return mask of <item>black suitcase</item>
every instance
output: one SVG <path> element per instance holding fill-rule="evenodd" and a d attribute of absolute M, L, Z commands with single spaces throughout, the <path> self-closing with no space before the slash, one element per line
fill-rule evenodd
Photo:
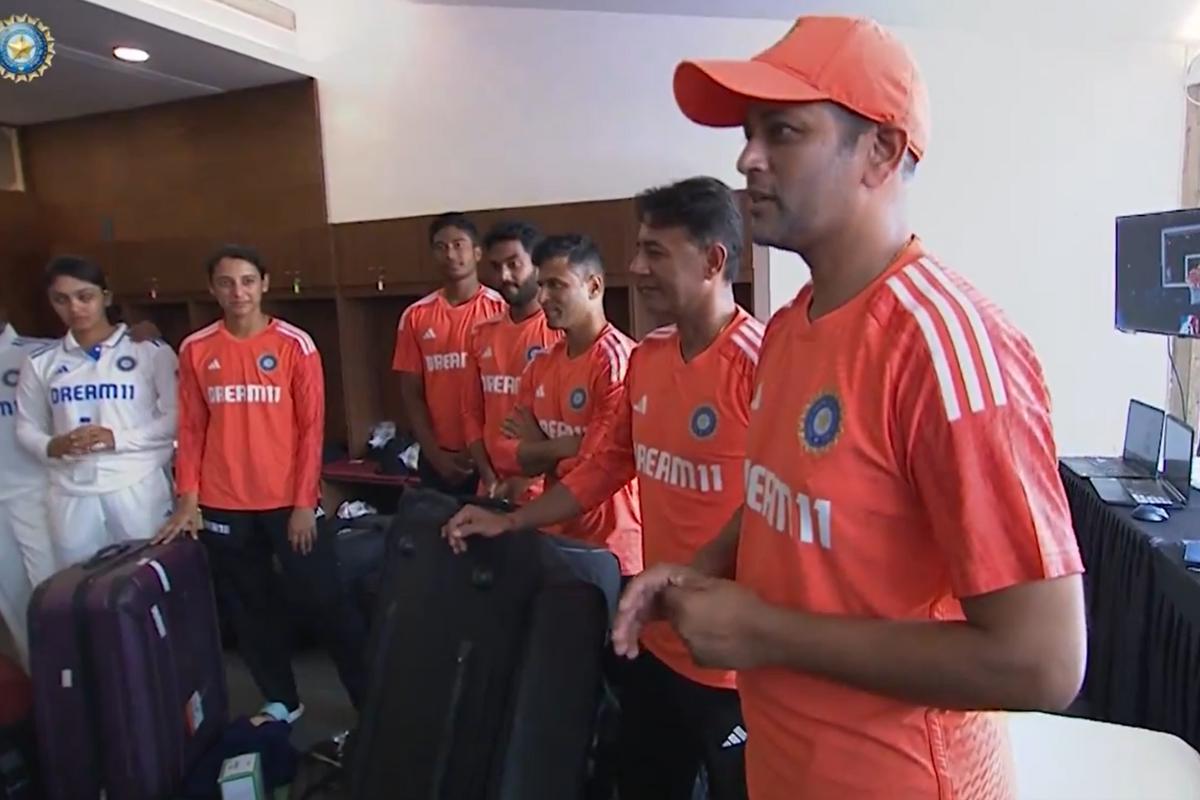
<path fill-rule="evenodd" d="M 369 648 L 370 688 L 350 761 L 350 796 L 356 800 L 574 800 L 584 796 L 590 750 L 601 689 L 601 665 L 612 606 L 619 586 L 619 567 L 612 553 L 527 531 L 490 539 L 471 539 L 467 553 L 456 557 L 441 537 L 440 528 L 462 504 L 458 499 L 417 489 L 404 495 L 389 536 L 386 576 Z"/>

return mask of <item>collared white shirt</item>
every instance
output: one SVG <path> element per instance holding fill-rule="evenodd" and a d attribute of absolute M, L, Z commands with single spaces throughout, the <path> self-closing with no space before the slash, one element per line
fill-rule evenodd
<path fill-rule="evenodd" d="M 71 334 L 32 353 L 21 372 L 17 389 L 17 437 L 26 450 L 50 465 L 52 483 L 70 494 L 102 494 L 130 486 L 170 463 L 177 427 L 177 357 L 168 345 L 158 340 L 134 342 L 123 323 L 104 341 L 85 351 Z M 49 459 L 45 453 L 51 439 L 90 423 L 113 430 L 115 449 L 75 458 Z"/>

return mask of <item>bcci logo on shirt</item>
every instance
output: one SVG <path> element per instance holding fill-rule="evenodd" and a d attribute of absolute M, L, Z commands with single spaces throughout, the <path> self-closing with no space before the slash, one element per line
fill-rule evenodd
<path fill-rule="evenodd" d="M 587 401 L 587 392 L 582 388 L 577 388 L 572 390 L 569 396 L 569 404 L 572 409 L 576 411 L 582 410 Z"/>
<path fill-rule="evenodd" d="M 19 371 L 16 369 L 10 369 L 3 374 L 3 384 L 8 387 L 12 388 L 18 385 Z"/>
<path fill-rule="evenodd" d="M 690 420 L 690 430 L 693 436 L 701 440 L 709 438 L 717 431 L 717 413 L 710 405 L 701 405 L 693 411 Z"/>
<path fill-rule="evenodd" d="M 17 83 L 31 81 L 41 76 L 51 65 L 55 51 L 54 39 L 48 27 L 38 19 L 28 15 L 14 15 L 0 21 L 0 77 Z"/>
<path fill-rule="evenodd" d="M 116 365 L 118 369 L 124 372 L 131 372 L 136 368 L 137 362 L 132 356 L 122 356 L 117 360 Z"/>
<path fill-rule="evenodd" d="M 528 348 L 526 355 L 527 363 L 544 352 L 544 348 L 539 345 L 533 345 Z"/>
<path fill-rule="evenodd" d="M 835 444 L 841 431 L 842 413 L 840 402 L 836 395 L 827 393 L 819 396 L 810 403 L 801 419 L 799 434 L 806 449 L 810 452 L 816 454 L 824 453 Z"/>
<path fill-rule="evenodd" d="M 277 358 L 272 354 L 267 353 L 260 356 L 258 360 L 258 365 L 261 370 L 265 372 L 272 372 L 277 368 L 278 364 Z"/>

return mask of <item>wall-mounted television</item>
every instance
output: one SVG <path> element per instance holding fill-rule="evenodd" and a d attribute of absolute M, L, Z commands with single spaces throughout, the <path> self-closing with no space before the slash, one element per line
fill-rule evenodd
<path fill-rule="evenodd" d="M 1122 331 L 1200 337 L 1200 209 L 1185 209 L 1172 211 L 1119 217 L 1116 222 L 1116 269 L 1115 326 Z"/>

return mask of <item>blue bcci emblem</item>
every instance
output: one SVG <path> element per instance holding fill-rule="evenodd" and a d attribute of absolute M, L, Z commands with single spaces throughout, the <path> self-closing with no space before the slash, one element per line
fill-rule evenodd
<path fill-rule="evenodd" d="M 569 404 L 572 409 L 576 411 L 582 410 L 587 401 L 587 392 L 582 388 L 577 388 L 572 390 L 569 396 Z"/>
<path fill-rule="evenodd" d="M 544 348 L 539 345 L 533 345 L 528 348 L 526 355 L 527 363 L 544 352 Z"/>
<path fill-rule="evenodd" d="M 703 405 L 695 409 L 690 418 L 690 431 L 697 439 L 706 439 L 712 436 L 717 428 L 717 413 L 711 406 Z"/>
<path fill-rule="evenodd" d="M 18 383 L 19 373 L 18 369 L 10 369 L 3 374 L 3 384 L 8 387 L 16 387 Z"/>
<path fill-rule="evenodd" d="M 819 396 L 809 405 L 802 418 L 800 428 L 800 434 L 806 449 L 814 453 L 823 453 L 835 443 L 841 431 L 842 411 L 838 398 L 832 394 L 824 394 Z"/>
<path fill-rule="evenodd" d="M 269 372 L 273 371 L 277 368 L 278 364 L 277 358 L 272 354 L 267 353 L 260 356 L 258 360 L 258 365 L 261 370 L 265 372 Z"/>
<path fill-rule="evenodd" d="M 130 372 L 136 368 L 137 362 L 132 356 L 123 356 L 117 359 L 116 365 L 118 369 L 124 372 Z"/>
<path fill-rule="evenodd" d="M 37 18 L 23 14 L 0 19 L 0 78 L 11 80 L 18 83 L 31 81 L 39 77 L 50 67 L 55 51 L 54 39 L 48 27 Z"/>

